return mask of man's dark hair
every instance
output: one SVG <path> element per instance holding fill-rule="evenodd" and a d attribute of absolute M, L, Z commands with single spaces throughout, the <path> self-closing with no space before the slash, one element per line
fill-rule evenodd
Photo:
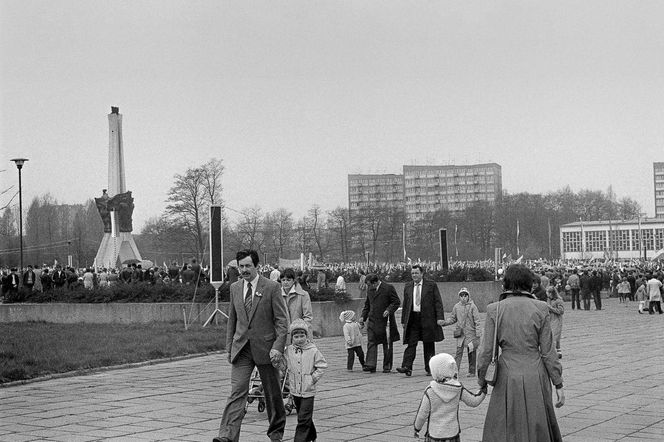
<path fill-rule="evenodd" d="M 257 252 L 257 251 L 249 249 L 243 249 L 245 250 L 241 250 L 236 253 L 236 259 L 238 263 L 238 265 L 240 261 L 248 256 L 250 256 L 254 266 L 257 267 L 259 263 L 259 256 Z"/>
<path fill-rule="evenodd" d="M 524 291 L 528 292 L 531 290 L 533 283 L 533 274 L 531 270 L 523 264 L 511 264 L 506 270 L 504 275 L 503 284 L 505 290 L 520 291 Z"/>
<path fill-rule="evenodd" d="M 416 265 L 412 265 L 411 270 L 414 269 L 419 269 L 420 273 L 423 274 L 425 273 L 425 270 L 423 266 L 419 264 L 414 264 Z"/>
<path fill-rule="evenodd" d="M 378 282 L 379 280 L 378 276 L 375 274 L 371 273 L 366 276 L 365 281 L 368 284 L 373 284 Z"/>

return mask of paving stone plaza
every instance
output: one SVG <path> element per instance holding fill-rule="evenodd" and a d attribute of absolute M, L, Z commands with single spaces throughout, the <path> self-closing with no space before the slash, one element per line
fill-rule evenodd
<path fill-rule="evenodd" d="M 216 435 L 223 407 L 230 388 L 229 367 L 225 352 L 170 362 L 103 371 L 87 375 L 63 377 L 0 388 L 0 441 L 210 441 Z M 628 307 L 614 299 L 608 299 L 602 311 L 574 311 L 568 301 L 565 306 L 562 346 L 566 405 L 556 411 L 564 440 L 572 442 L 615 441 L 664 441 L 664 356 L 662 346 L 664 331 L 664 315 L 639 315 L 635 301 Z M 358 365 L 353 372 L 346 371 L 346 351 L 341 337 L 328 337 L 315 341 L 331 365 L 320 382 L 314 417 L 321 441 L 413 441 L 412 423 L 421 395 L 429 380 L 424 371 L 420 344 L 412 378 L 396 373 L 363 373 Z M 489 398 L 474 410 L 461 404 L 460 417 L 463 442 L 480 441 Z M 241 441 L 266 441 L 266 413 L 257 411 L 257 403 L 249 405 L 242 429 Z M 471 389 L 477 389 L 476 378 L 466 378 L 467 369 L 465 357 L 460 371 L 462 383 Z M 292 440 L 297 418 L 294 412 L 288 418 L 284 440 Z M 437 352 L 455 353 L 453 339 L 437 344 Z M 399 342 L 395 347 L 395 364 L 400 364 L 404 347 Z M 379 367 L 383 357 L 379 349 Z"/>

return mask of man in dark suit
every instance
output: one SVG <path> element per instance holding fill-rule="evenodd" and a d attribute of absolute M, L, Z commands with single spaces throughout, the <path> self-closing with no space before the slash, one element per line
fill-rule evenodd
<path fill-rule="evenodd" d="M 286 420 L 286 415 L 280 387 L 279 373 L 276 367 L 281 359 L 285 347 L 288 328 L 287 310 L 282 294 L 280 284 L 259 275 L 257 268 L 259 261 L 258 253 L 253 250 L 242 250 L 237 253 L 236 257 L 241 278 L 230 287 L 230 300 L 226 347 L 231 368 L 231 392 L 226 404 L 220 426 L 219 436 L 214 438 L 214 442 L 231 441 L 239 441 L 242 420 L 244 416 L 251 375 L 255 365 L 258 369 L 265 396 L 269 426 L 267 434 L 271 441 L 282 441 Z"/>
<path fill-rule="evenodd" d="M 398 341 L 400 337 L 394 314 L 400 305 L 400 301 L 395 289 L 392 285 L 380 281 L 376 274 L 368 274 L 365 281 L 368 287 L 367 295 L 361 317 L 360 326 L 364 326 L 364 322 L 368 320 L 367 331 L 367 337 L 368 343 L 364 371 L 375 374 L 377 363 L 377 344 L 383 344 L 383 373 L 391 373 L 393 357 L 393 342 Z"/>
<path fill-rule="evenodd" d="M 414 265 L 411 270 L 412 281 L 407 283 L 404 288 L 403 305 L 401 320 L 404 332 L 403 344 L 407 346 L 404 352 L 401 367 L 397 368 L 398 372 L 411 376 L 413 362 L 416 355 L 416 349 L 419 341 L 423 342 L 424 361 L 426 373 L 430 375 L 429 360 L 435 355 L 435 342 L 441 342 L 444 338 L 442 327 L 444 319 L 444 311 L 441 297 L 436 282 L 423 279 L 424 269 L 419 265 Z"/>
<path fill-rule="evenodd" d="M 52 276 L 52 279 L 54 287 L 59 290 L 62 290 L 67 282 L 67 275 L 62 269 L 60 265 L 57 265 L 55 270 Z"/>

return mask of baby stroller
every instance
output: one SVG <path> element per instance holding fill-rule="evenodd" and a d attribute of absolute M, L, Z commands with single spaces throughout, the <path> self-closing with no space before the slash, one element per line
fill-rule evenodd
<path fill-rule="evenodd" d="M 255 400 L 259 400 L 257 406 L 258 412 L 264 412 L 266 405 L 264 392 L 259 373 L 257 368 L 254 368 L 249 384 L 249 391 L 245 408 L 245 414 L 248 410 L 249 404 L 253 403 Z M 285 374 L 285 370 L 280 370 L 281 378 L 281 390 L 282 398 L 285 403 L 285 410 L 289 416 L 294 408 L 294 402 L 292 397 L 290 394 L 287 383 L 287 377 Z"/>

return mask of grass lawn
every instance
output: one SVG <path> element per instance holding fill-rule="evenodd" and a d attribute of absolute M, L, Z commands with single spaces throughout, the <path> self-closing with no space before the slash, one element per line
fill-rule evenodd
<path fill-rule="evenodd" d="M 223 350 L 225 343 L 225 328 L 213 325 L 203 328 L 199 325 L 191 326 L 186 332 L 182 324 L 156 323 L 146 325 L 92 324 L 55 324 L 39 322 L 26 322 L 22 323 L 0 323 L 0 384 L 13 381 L 24 380 L 51 374 L 109 366 L 218 350 Z"/>

